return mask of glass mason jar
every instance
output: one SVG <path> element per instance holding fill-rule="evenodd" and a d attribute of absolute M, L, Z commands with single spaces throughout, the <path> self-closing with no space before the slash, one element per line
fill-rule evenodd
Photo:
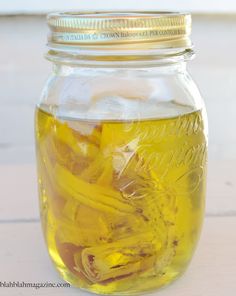
<path fill-rule="evenodd" d="M 53 72 L 47 82 L 36 110 L 36 133 L 39 191 L 42 226 L 50 257 L 64 280 L 82 289 L 102 294 L 130 295 L 146 292 L 168 284 L 181 275 L 189 263 L 197 243 L 203 220 L 206 178 L 207 124 L 204 105 L 198 90 L 186 69 L 186 62 L 194 56 L 190 39 L 191 16 L 187 14 L 155 12 L 104 12 L 100 13 L 74 13 L 50 14 L 48 20 L 50 31 L 47 57 L 53 64 Z"/>

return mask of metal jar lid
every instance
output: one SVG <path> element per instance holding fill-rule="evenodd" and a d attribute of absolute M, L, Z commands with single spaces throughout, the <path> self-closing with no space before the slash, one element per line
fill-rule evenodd
<path fill-rule="evenodd" d="M 49 44 L 71 46 L 89 46 L 120 45 L 124 44 L 133 46 L 144 43 L 151 43 L 157 48 L 186 48 L 191 47 L 191 42 L 190 38 L 191 30 L 191 15 L 186 13 L 166 12 L 155 12 L 150 12 L 77 12 L 53 13 L 48 15 L 48 24 L 50 28 L 49 40 Z"/>

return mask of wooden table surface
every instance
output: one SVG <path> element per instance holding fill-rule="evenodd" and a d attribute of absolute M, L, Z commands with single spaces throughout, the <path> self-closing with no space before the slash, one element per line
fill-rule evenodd
<path fill-rule="evenodd" d="M 59 283 L 63 282 L 56 273 L 48 256 L 42 235 L 39 219 L 36 180 L 35 166 L 29 163 L 16 165 L 10 164 L 0 165 L 0 172 L 1 201 L 0 208 L 0 282 L 13 282 L 42 283 L 46 282 Z M 224 175 L 225 181 L 220 183 L 214 167 L 210 166 L 210 172 L 208 189 L 207 211 L 202 236 L 193 260 L 183 277 L 168 287 L 150 295 L 177 296 L 232 296 L 236 290 L 236 218 L 235 214 L 236 208 L 234 176 Z M 0 287 L 0 295 L 25 295 L 45 295 L 49 296 L 58 295 L 75 295 L 86 296 L 91 295 L 71 287 L 67 288 L 6 288 Z M 229 172 L 229 167 L 232 163 L 227 165 L 225 171 Z"/>

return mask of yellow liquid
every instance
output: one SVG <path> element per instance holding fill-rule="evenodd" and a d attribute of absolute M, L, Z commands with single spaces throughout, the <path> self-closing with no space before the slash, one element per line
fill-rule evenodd
<path fill-rule="evenodd" d="M 39 187 L 42 225 L 49 253 L 57 269 L 65 280 L 78 287 L 100 294 L 130 295 L 152 290 L 166 285 L 183 273 L 193 254 L 200 233 L 204 210 L 206 162 L 206 142 L 203 119 L 201 111 L 166 119 L 134 121 L 90 121 L 59 119 L 40 109 L 36 110 L 36 129 Z"/>

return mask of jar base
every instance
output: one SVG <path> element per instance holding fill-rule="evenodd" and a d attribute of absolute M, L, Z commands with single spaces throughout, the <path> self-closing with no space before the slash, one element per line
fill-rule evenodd
<path fill-rule="evenodd" d="M 69 283 L 72 287 L 77 288 L 83 291 L 91 293 L 95 295 L 103 295 L 126 296 L 130 296 L 143 295 L 156 292 L 161 290 L 174 283 L 178 279 L 185 273 L 186 267 L 180 271 L 170 270 L 167 274 L 148 278 L 143 281 L 139 284 L 141 278 L 137 278 L 135 283 L 131 279 L 130 283 L 135 289 L 127 287 L 127 291 L 116 290 L 109 286 L 103 286 L 98 284 L 94 284 L 86 287 L 82 284 L 78 282 L 78 278 L 71 273 L 64 269 L 65 268 L 55 267 L 60 276 L 65 282 Z M 146 285 L 145 289 L 141 289 L 143 285 Z M 139 287 L 140 284 L 140 289 Z"/>

